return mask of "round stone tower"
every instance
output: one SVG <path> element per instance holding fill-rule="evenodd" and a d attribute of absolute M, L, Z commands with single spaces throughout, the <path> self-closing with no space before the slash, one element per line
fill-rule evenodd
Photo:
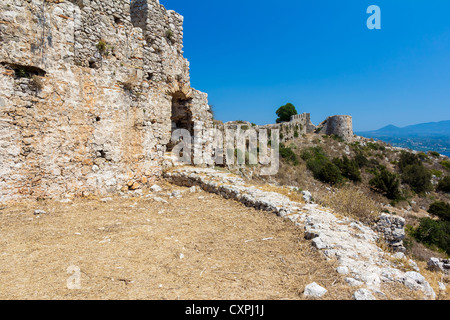
<path fill-rule="evenodd" d="M 320 132 L 322 134 L 331 135 L 335 135 L 340 137 L 344 139 L 344 141 L 349 142 L 353 140 L 354 136 L 352 122 L 352 117 L 347 115 L 337 115 L 326 118 L 326 120 L 319 125 L 319 128 L 322 128 Z"/>

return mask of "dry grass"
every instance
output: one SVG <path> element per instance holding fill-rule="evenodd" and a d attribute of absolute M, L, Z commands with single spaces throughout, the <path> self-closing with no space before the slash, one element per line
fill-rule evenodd
<path fill-rule="evenodd" d="M 259 189 L 266 192 L 272 192 L 281 194 L 285 196 L 291 201 L 299 203 L 304 203 L 304 200 L 302 195 L 301 192 L 297 192 L 288 188 L 283 186 L 279 186 L 264 184 L 260 184 L 256 186 Z"/>
<path fill-rule="evenodd" d="M 31 77 L 30 84 L 34 90 L 42 90 L 44 87 L 44 83 L 40 76 L 34 75 Z"/>
<path fill-rule="evenodd" d="M 380 209 L 376 202 L 370 198 L 362 191 L 356 187 L 352 186 L 348 186 L 343 188 L 334 190 L 333 192 L 319 193 L 316 194 L 316 201 L 335 210 L 336 212 L 345 216 L 353 218 L 366 223 L 370 223 L 376 221 L 380 215 Z"/>
<path fill-rule="evenodd" d="M 272 214 L 248 208 L 237 202 L 223 199 L 219 196 L 203 192 L 190 194 L 185 187 L 175 189 L 184 191 L 181 199 L 170 198 L 166 195 L 174 189 L 170 184 L 162 184 L 165 190 L 159 196 L 167 200 L 167 204 L 144 198 L 134 199 L 116 198 L 106 203 L 94 198 L 77 200 L 68 204 L 57 202 L 32 202 L 10 205 L 0 211 L 0 299 L 147 299 L 250 300 L 305 299 L 302 293 L 307 283 L 316 282 L 329 290 L 323 300 L 349 300 L 358 288 L 350 288 L 336 271 L 337 261 L 328 261 L 305 240 L 302 228 L 295 227 L 290 221 L 282 219 Z M 398 284 L 385 284 L 381 289 L 385 295 L 377 295 L 377 299 L 406 300 L 423 299 L 419 292 L 413 292 Z M 81 271 L 81 290 L 69 290 L 66 283 L 71 275 L 67 271 L 68 266 L 78 266 Z M 426 271 L 425 276 L 436 291 L 439 274 Z M 32 215 L 35 209 L 45 210 L 47 214 L 38 216 Z M 449 299 L 441 294 L 440 299 Z"/>
<path fill-rule="evenodd" d="M 68 204 L 53 202 L 25 203 L 14 205 L 0 211 L 0 299 L 226 299 L 303 299 L 302 291 L 308 283 L 316 282 L 328 289 L 325 299 L 350 299 L 354 289 L 348 287 L 343 280 L 335 271 L 336 264 L 325 260 L 322 255 L 311 248 L 310 243 L 304 240 L 303 231 L 287 221 L 270 214 L 246 208 L 242 204 L 209 194 L 184 192 L 182 200 L 160 195 L 169 201 L 167 205 L 153 200 L 117 199 L 106 203 L 93 199 L 80 199 Z M 71 290 L 67 289 L 67 281 L 71 275 L 66 272 L 69 265 L 81 268 L 81 290 Z M 39 216 L 32 215 L 35 209 L 45 210 L 47 214 Z"/>

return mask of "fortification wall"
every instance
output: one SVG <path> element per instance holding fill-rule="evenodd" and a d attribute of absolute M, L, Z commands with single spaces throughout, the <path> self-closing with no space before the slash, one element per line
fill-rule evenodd
<path fill-rule="evenodd" d="M 349 142 L 353 141 L 354 137 L 352 122 L 352 117 L 345 115 L 338 115 L 329 117 L 323 122 L 318 126 L 321 134 L 331 135 L 335 135 L 341 137 L 344 141 Z"/>
<path fill-rule="evenodd" d="M 141 188 L 160 175 L 164 153 L 172 132 L 172 111 L 174 98 L 185 101 L 184 105 L 193 120 L 201 120 L 208 128 L 212 122 L 206 95 L 191 88 L 189 78 L 189 64 L 182 54 L 182 16 L 167 10 L 155 0 L 129 2 L 125 0 L 104 1 L 96 0 L 46 1 L 3 0 L 0 4 L 0 202 L 26 197 L 41 198 L 71 197 L 76 195 L 103 194 L 123 189 Z M 148 8 L 139 11 L 140 5 Z"/>

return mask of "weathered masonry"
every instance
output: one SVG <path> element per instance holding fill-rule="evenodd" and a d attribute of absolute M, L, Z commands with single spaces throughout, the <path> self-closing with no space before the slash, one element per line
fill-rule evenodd
<path fill-rule="evenodd" d="M 206 128 L 212 127 L 212 116 L 206 95 L 190 87 L 189 63 L 183 56 L 183 17 L 173 11 L 168 11 L 156 0 L 73 0 L 1 0 L 0 5 L 0 201 L 14 200 L 24 197 L 42 198 L 113 192 L 122 189 L 140 188 L 161 174 L 163 157 L 170 140 L 172 130 L 178 128 L 192 129 L 194 122 Z"/>

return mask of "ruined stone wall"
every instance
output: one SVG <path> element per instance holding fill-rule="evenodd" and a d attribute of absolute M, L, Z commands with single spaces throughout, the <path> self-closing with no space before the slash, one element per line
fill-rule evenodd
<path fill-rule="evenodd" d="M 270 130 L 275 129 L 280 129 L 280 142 L 285 143 L 285 142 L 299 137 L 305 134 L 314 132 L 315 128 L 316 128 L 311 122 L 309 113 L 305 113 L 303 114 L 295 115 L 291 117 L 291 120 L 292 121 L 278 124 L 272 124 L 263 126 L 259 126 L 258 128 Z"/>
<path fill-rule="evenodd" d="M 352 117 L 345 115 L 338 115 L 334 116 L 328 117 L 325 121 L 318 125 L 321 134 L 331 135 L 335 135 L 341 137 L 344 141 L 349 142 L 353 141 L 354 137 L 352 122 Z"/>
<path fill-rule="evenodd" d="M 172 124 L 171 117 L 173 96 L 179 95 L 185 99 L 194 119 L 203 121 L 206 126 L 213 126 L 206 95 L 190 88 L 189 65 L 182 52 L 182 16 L 167 10 L 157 0 L 139 1 L 115 0 L 111 1 L 89 0 L 54 1 L 46 0 L 3 0 L 0 4 L 0 202 L 26 197 L 41 198 L 107 193 L 123 189 L 141 188 L 160 174 L 163 156 L 171 136 Z M 148 9 L 138 10 L 142 5 Z"/>

